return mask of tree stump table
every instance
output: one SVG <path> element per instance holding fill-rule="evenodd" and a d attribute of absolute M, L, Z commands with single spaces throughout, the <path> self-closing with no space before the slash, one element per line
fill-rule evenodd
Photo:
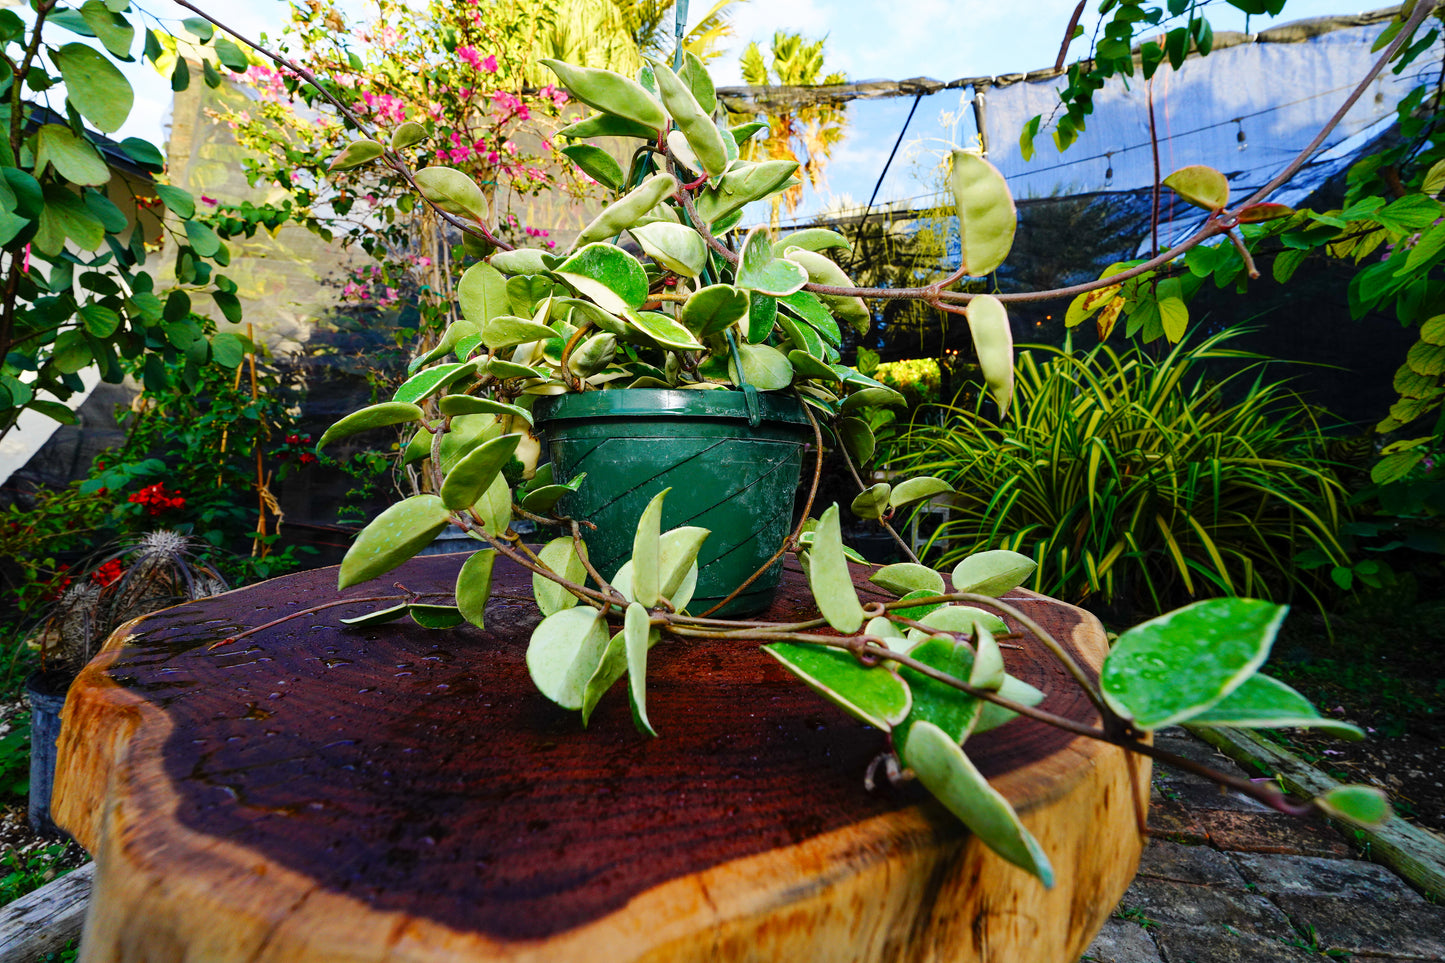
<path fill-rule="evenodd" d="M 971 758 L 1020 811 L 1058 872 L 1052 891 L 990 853 L 915 784 L 865 791 L 862 774 L 885 740 L 826 704 L 749 643 L 663 643 L 649 660 L 649 714 L 661 738 L 637 735 L 621 687 L 606 695 L 588 728 L 535 692 L 523 664 L 526 641 L 537 619 L 528 573 L 498 560 L 486 629 L 426 630 L 408 621 L 355 630 L 338 621 L 380 606 L 359 602 L 290 620 L 221 648 L 212 644 L 242 629 L 339 597 L 375 595 L 377 582 L 336 595 L 334 568 L 292 575 L 144 617 L 121 629 L 71 688 L 62 732 L 55 815 L 98 862 L 81 955 L 83 961 L 331 961 L 936 960 L 1074 963 L 1135 874 L 1149 775 L 1147 760 L 1022 719 L 969 742 Z M 1019 591 L 1018 603 L 1095 669 L 1106 651 L 1102 629 L 1087 612 Z M 1094 710 L 1051 660 L 1030 649 L 1005 652 L 1011 672 L 1049 693 L 1044 708 L 1087 722 Z M 415 592 L 450 592 L 462 555 L 414 559 L 387 578 Z M 809 617 L 803 578 L 791 560 L 772 617 Z M 865 599 L 882 597 L 859 570 L 856 580 Z"/>

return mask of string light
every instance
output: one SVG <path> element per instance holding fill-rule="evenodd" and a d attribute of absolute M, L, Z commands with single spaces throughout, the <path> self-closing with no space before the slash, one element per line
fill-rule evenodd
<path fill-rule="evenodd" d="M 1107 163 L 1104 180 L 1105 186 L 1111 186 L 1114 174 L 1114 170 L 1112 164 L 1112 152 L 1105 154 Z"/>
<path fill-rule="evenodd" d="M 1236 138 L 1238 146 L 1238 150 L 1242 151 L 1246 149 L 1248 145 L 1245 133 L 1242 128 L 1242 121 L 1239 117 L 1234 120 L 1237 126 L 1237 131 Z"/>

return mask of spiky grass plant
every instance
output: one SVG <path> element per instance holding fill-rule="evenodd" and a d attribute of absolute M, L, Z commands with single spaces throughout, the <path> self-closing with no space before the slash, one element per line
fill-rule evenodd
<path fill-rule="evenodd" d="M 30 642 L 40 652 L 45 670 L 74 673 L 89 662 L 114 630 L 129 619 L 184 601 L 224 592 L 228 586 L 216 570 L 195 557 L 193 539 L 176 531 L 158 530 L 143 535 L 94 560 L 61 594 Z"/>
<path fill-rule="evenodd" d="M 1033 588 L 1071 600 L 1163 610 L 1188 598 L 1226 594 L 1280 599 L 1301 592 L 1315 599 L 1316 584 L 1292 562 L 1297 554 L 1312 547 L 1336 564 L 1348 564 L 1338 536 L 1346 493 L 1323 451 L 1325 442 L 1313 410 L 1281 380 L 1267 381 L 1262 357 L 1224 346 L 1237 332 L 1223 332 L 1198 343 L 1177 345 L 1163 360 L 1101 346 L 1081 356 L 1039 347 L 1019 355 L 1013 419 L 998 425 L 984 416 L 982 399 L 970 407 L 945 406 L 942 425 L 915 424 L 901 435 L 887 464 L 891 469 L 946 478 L 957 491 L 948 521 L 937 530 L 926 551 L 938 568 L 981 550 L 1006 547 L 1037 559 Z M 1213 379 L 1207 364 L 1236 361 L 1233 372 Z"/>

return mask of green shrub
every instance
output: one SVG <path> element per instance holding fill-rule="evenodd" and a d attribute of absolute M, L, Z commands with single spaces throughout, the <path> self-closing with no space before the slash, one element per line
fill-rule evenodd
<path fill-rule="evenodd" d="M 1010 548 L 1038 559 L 1033 588 L 1070 600 L 1164 610 L 1186 598 L 1222 594 L 1276 598 L 1302 591 L 1314 598 L 1315 576 L 1295 569 L 1295 554 L 1312 549 L 1338 569 L 1349 566 L 1338 535 L 1346 493 L 1323 451 L 1324 441 L 1313 411 L 1282 381 L 1266 381 L 1260 357 L 1224 347 L 1229 331 L 1197 344 L 1182 344 L 1160 361 L 1135 350 L 1118 353 L 1104 345 L 1080 356 L 1040 347 L 1019 354 L 1015 413 L 1002 426 L 985 419 L 981 401 L 969 407 L 945 407 L 941 426 L 916 423 L 900 436 L 887 463 L 892 470 L 943 477 L 959 490 L 948 519 L 926 549 L 932 562 L 941 567 L 981 549 Z M 1241 359 L 1254 363 L 1231 365 L 1233 373 L 1212 381 L 1205 365 Z"/>

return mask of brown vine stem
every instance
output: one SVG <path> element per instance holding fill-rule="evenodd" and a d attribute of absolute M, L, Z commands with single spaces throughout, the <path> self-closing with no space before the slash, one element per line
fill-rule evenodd
<path fill-rule="evenodd" d="M 864 636 L 846 639 L 815 635 L 788 641 L 805 641 L 850 651 L 865 664 L 892 661 L 951 687 L 1019 714 L 1087 738 L 1091 738 L 1120 747 L 1228 786 L 1279 811 L 1294 815 L 1303 815 L 1317 809 L 1312 803 L 1296 804 L 1282 793 L 1243 777 L 1235 777 L 1142 741 L 1127 726 L 1121 733 L 1114 733 L 1002 697 L 993 691 L 974 688 L 961 680 Z"/>
<path fill-rule="evenodd" d="M 574 519 L 569 521 L 575 550 L 578 557 L 586 570 L 598 585 L 604 595 L 617 604 L 625 606 L 627 601 L 598 571 L 593 565 L 588 557 L 585 544 L 582 539 L 579 523 Z"/>
<path fill-rule="evenodd" d="M 1078 25 L 1087 4 L 1087 0 L 1080 0 L 1074 10 L 1067 27 L 1056 60 L 1054 70 L 1058 72 L 1063 71 L 1067 57 L 1067 52 L 1074 38 L 1075 29 Z"/>
<path fill-rule="evenodd" d="M 874 520 L 889 533 L 905 554 L 914 564 L 922 564 L 911 548 L 888 522 L 881 517 Z M 864 483 L 845 446 L 840 445 L 838 450 L 861 493 L 866 491 L 870 488 Z"/>
<path fill-rule="evenodd" d="M 342 599 L 320 604 L 296 611 L 258 626 L 253 627 L 222 639 L 208 647 L 211 650 L 232 644 L 251 635 L 282 624 L 288 621 L 335 607 L 344 605 L 434 597 L 451 597 L 452 593 L 411 593 L 380 596 L 356 597 Z"/>
<path fill-rule="evenodd" d="M 1237 207 L 1242 208 L 1262 200 L 1290 179 L 1308 160 L 1321 145 L 1329 134 L 1342 120 L 1388 63 L 1412 37 L 1415 31 L 1436 8 L 1435 0 L 1416 0 L 1414 9 L 1399 32 L 1340 106 L 1310 142 L 1284 168 Z"/>
<path fill-rule="evenodd" d="M 730 602 L 761 576 L 788 551 L 796 547 L 797 541 L 810 516 L 816 493 L 820 483 L 823 455 L 821 428 L 808 406 L 795 389 L 794 394 L 802 408 L 814 432 L 815 461 L 812 480 L 799 523 L 774 554 L 745 581 L 733 589 L 729 595 L 702 613 L 700 617 L 705 617 L 717 611 Z"/>

